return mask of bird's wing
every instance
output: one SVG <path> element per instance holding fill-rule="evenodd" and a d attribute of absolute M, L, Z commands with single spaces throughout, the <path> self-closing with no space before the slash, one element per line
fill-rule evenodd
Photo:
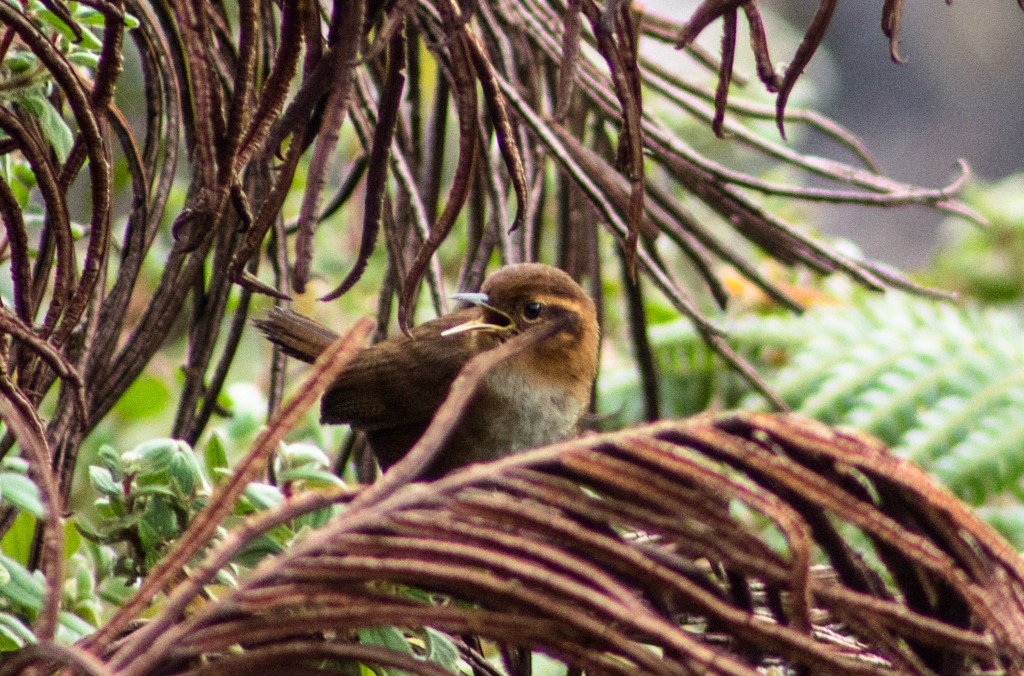
<path fill-rule="evenodd" d="M 379 430 L 427 422 L 446 397 L 449 388 L 462 366 L 479 348 L 480 341 L 488 338 L 477 332 L 440 336 L 442 332 L 476 316 L 476 311 L 471 309 L 450 314 L 414 328 L 410 335 L 398 335 L 358 353 L 337 378 L 321 400 L 321 422 L 333 424 L 347 423 L 366 431 Z"/>

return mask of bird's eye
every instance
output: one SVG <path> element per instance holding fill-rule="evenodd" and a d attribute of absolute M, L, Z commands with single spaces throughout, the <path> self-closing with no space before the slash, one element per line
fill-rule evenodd
<path fill-rule="evenodd" d="M 543 308 L 543 303 L 536 301 L 528 301 L 524 307 L 524 317 L 528 320 L 535 320 L 541 315 Z"/>

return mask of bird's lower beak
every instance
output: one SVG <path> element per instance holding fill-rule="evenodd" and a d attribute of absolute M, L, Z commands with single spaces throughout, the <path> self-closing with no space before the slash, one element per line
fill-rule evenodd
<path fill-rule="evenodd" d="M 480 318 L 463 323 L 441 332 L 441 336 L 448 336 L 469 331 L 482 330 L 499 330 L 505 328 L 501 326 L 487 322 Z"/>
<path fill-rule="evenodd" d="M 442 337 L 470 331 L 481 330 L 501 330 L 508 327 L 488 322 L 481 317 L 453 327 L 443 332 Z M 487 294 L 479 292 L 463 292 L 450 295 L 452 299 L 469 303 L 489 310 L 511 321 L 506 314 L 488 304 L 489 298 Z"/>

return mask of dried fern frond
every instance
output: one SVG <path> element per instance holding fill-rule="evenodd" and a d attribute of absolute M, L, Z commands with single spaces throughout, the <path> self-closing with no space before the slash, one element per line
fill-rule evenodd
<path fill-rule="evenodd" d="M 105 659 L 122 674 L 237 673 L 281 663 L 282 655 L 295 670 L 351 661 L 393 666 L 417 673 L 445 673 L 435 664 L 355 642 L 357 629 L 385 625 L 476 635 L 488 642 L 538 650 L 593 673 L 750 674 L 771 664 L 832 674 L 1021 672 L 1024 662 L 1024 567 L 1012 548 L 927 475 L 870 438 L 839 432 L 800 417 L 756 414 L 699 417 L 685 422 L 666 422 L 555 445 L 461 471 L 431 484 L 406 484 L 368 501 L 355 500 L 341 516 L 255 569 L 239 588 L 183 617 L 178 610 L 225 558 L 225 551 L 211 551 L 199 576 L 170 592 L 172 604 L 114 646 Z M 287 516 L 325 503 L 300 496 L 276 509 Z M 259 529 L 253 522 L 243 535 L 253 538 Z M 264 528 L 280 515 L 260 516 Z"/>

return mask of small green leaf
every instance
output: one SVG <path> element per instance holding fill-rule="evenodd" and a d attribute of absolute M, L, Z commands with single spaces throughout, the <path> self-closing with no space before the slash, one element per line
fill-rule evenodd
<path fill-rule="evenodd" d="M 225 445 L 222 435 L 218 432 L 214 431 L 207 442 L 203 453 L 205 466 L 207 473 L 214 483 L 219 485 L 224 475 L 222 471 L 228 469 L 228 462 Z"/>
<path fill-rule="evenodd" d="M 127 471 L 132 471 L 142 474 L 154 474 L 167 469 L 175 452 L 179 449 L 179 445 L 187 447 L 185 443 L 178 440 L 167 438 L 155 439 L 144 442 L 122 456 L 122 462 Z"/>
<path fill-rule="evenodd" d="M 186 497 L 193 495 L 199 482 L 199 478 L 197 475 L 197 468 L 187 459 L 183 453 L 178 453 L 172 459 L 168 471 L 168 476 L 172 487 L 175 489 L 179 496 Z"/>
<path fill-rule="evenodd" d="M 102 13 L 90 7 L 78 3 L 73 12 L 74 19 L 81 25 L 100 26 L 105 26 L 106 20 Z"/>
<path fill-rule="evenodd" d="M 74 141 L 74 135 L 58 110 L 54 108 L 49 99 L 39 94 L 26 94 L 16 100 L 35 116 L 46 138 L 58 155 L 58 159 L 62 162 L 66 160 Z"/>
<path fill-rule="evenodd" d="M 27 476 L 29 468 L 29 463 L 25 458 L 9 456 L 0 463 L 0 467 L 4 470 Z"/>
<path fill-rule="evenodd" d="M 197 483 L 196 492 L 210 493 L 212 489 L 212 485 L 210 480 L 206 473 L 204 464 L 200 463 L 196 452 L 185 444 L 183 444 L 178 457 L 190 467 L 191 472 Z"/>
<path fill-rule="evenodd" d="M 38 488 L 32 480 L 22 474 L 11 472 L 0 472 L 0 498 L 4 501 L 39 518 L 43 517 L 45 510 L 41 501 Z"/>
<path fill-rule="evenodd" d="M 426 639 L 426 656 L 428 660 L 437 664 L 450 671 L 457 671 L 457 667 L 460 660 L 460 655 L 458 650 L 455 645 L 448 636 L 428 627 L 425 629 Z"/>
<path fill-rule="evenodd" d="M 402 632 L 395 627 L 386 626 L 382 627 L 369 627 L 356 630 L 361 644 L 384 646 L 396 652 L 414 655 L 414 651 Z M 408 672 L 396 668 L 373 665 L 371 670 L 379 676 L 405 676 Z"/>
<path fill-rule="evenodd" d="M 296 519 L 297 526 L 305 526 L 311 529 L 317 529 L 322 527 L 332 520 L 335 515 L 340 513 L 340 509 L 336 509 L 335 505 L 308 513 Z"/>
<path fill-rule="evenodd" d="M 115 478 L 120 479 L 121 456 L 114 447 L 108 444 L 102 444 L 97 451 L 98 458 L 103 465 L 113 471 L 117 471 Z"/>
<path fill-rule="evenodd" d="M 20 648 L 36 642 L 36 638 L 32 632 L 18 617 L 6 612 L 0 612 L 0 652 L 4 652 Z"/>
<path fill-rule="evenodd" d="M 58 16 L 47 9 L 42 9 L 36 13 L 39 18 L 51 26 L 64 37 L 68 41 L 79 45 L 84 48 L 99 51 L 102 47 L 102 43 L 90 30 L 79 25 L 78 28 L 81 36 L 81 40 L 79 40 L 73 29 L 69 26 Z"/>
<path fill-rule="evenodd" d="M 284 496 L 277 487 L 261 483 L 250 483 L 247 487 L 244 494 L 245 498 L 252 504 L 255 509 L 262 510 L 278 505 L 284 500 Z"/>
<path fill-rule="evenodd" d="M 64 526 L 64 555 L 65 559 L 69 559 L 78 552 L 82 544 L 81 537 L 79 533 L 70 520 L 66 520 Z"/>
<path fill-rule="evenodd" d="M 81 66 L 94 69 L 99 65 L 99 55 L 93 52 L 79 51 L 72 51 L 67 56 L 68 61 L 75 65 Z"/>
<path fill-rule="evenodd" d="M 78 602 L 70 609 L 72 613 L 90 625 L 96 627 L 100 626 L 103 621 L 102 615 L 103 611 L 103 606 L 98 598 L 82 600 Z"/>
<path fill-rule="evenodd" d="M 20 607 L 37 613 L 42 607 L 45 594 L 45 586 L 41 576 L 32 574 L 23 566 L 16 561 L 0 553 L 0 565 L 5 568 L 9 579 L 7 583 L 0 587 L 0 598 L 6 598 Z"/>
<path fill-rule="evenodd" d="M 94 632 L 95 628 L 77 616 L 67 611 L 61 611 L 58 617 L 58 622 L 56 634 L 57 639 L 62 643 L 74 643 Z"/>
<path fill-rule="evenodd" d="M 123 492 L 122 486 L 114 479 L 110 470 L 105 467 L 93 465 L 89 467 L 89 473 L 90 481 L 95 490 L 101 494 L 107 496 L 121 496 Z"/>
<path fill-rule="evenodd" d="M 300 467 L 294 469 L 286 470 L 279 475 L 279 480 L 283 482 L 288 481 L 301 481 L 313 487 L 328 487 L 333 486 L 344 487 L 344 483 L 339 477 L 328 471 L 306 467 Z"/>
<path fill-rule="evenodd" d="M 168 540 L 178 534 L 179 530 L 178 520 L 175 513 L 164 500 L 155 499 L 148 501 L 140 526 L 145 523 L 152 528 L 156 538 L 161 542 Z"/>
<path fill-rule="evenodd" d="M 29 558 L 35 533 L 37 518 L 24 511 L 17 514 L 13 523 L 0 541 L 0 551 L 16 561 L 27 562 Z"/>
<path fill-rule="evenodd" d="M 113 577 L 107 581 L 101 589 L 99 594 L 102 601 L 115 606 L 120 606 L 133 596 L 136 590 L 135 586 L 127 586 L 125 578 L 120 577 Z"/>
<path fill-rule="evenodd" d="M 146 521 L 140 521 L 137 530 L 140 542 L 144 551 L 154 551 L 158 549 L 161 543 L 160 535 L 152 525 Z"/>
<path fill-rule="evenodd" d="M 26 50 L 15 52 L 6 56 L 3 62 L 4 67 L 8 68 L 12 74 L 18 75 L 25 72 L 34 67 L 37 62 L 37 57 L 31 52 Z"/>
<path fill-rule="evenodd" d="M 284 546 L 265 533 L 248 543 L 244 549 L 235 557 L 234 561 L 242 566 L 251 567 L 255 566 L 268 556 L 278 554 L 284 551 Z"/>
<path fill-rule="evenodd" d="M 83 565 L 75 571 L 74 583 L 74 600 L 79 601 L 90 598 L 95 594 L 95 581 L 91 571 L 87 566 Z"/>
<path fill-rule="evenodd" d="M 365 645 L 374 645 L 386 647 L 396 652 L 404 653 L 410 655 L 414 654 L 413 650 L 402 631 L 394 627 L 388 626 L 382 626 L 378 627 L 366 627 L 358 629 L 357 632 L 360 642 Z"/>
<path fill-rule="evenodd" d="M 282 451 L 281 456 L 284 461 L 285 466 L 293 468 L 305 465 L 311 465 L 318 468 L 330 468 L 331 462 L 326 453 L 319 448 L 311 444 L 305 443 L 295 443 L 286 445 Z"/>

